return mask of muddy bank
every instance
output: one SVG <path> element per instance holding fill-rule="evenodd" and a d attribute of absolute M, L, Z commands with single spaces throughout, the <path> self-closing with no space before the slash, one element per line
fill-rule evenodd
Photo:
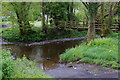
<path fill-rule="evenodd" d="M 44 72 L 50 75 L 55 77 L 56 78 L 118 78 L 119 77 L 118 74 L 120 74 L 120 73 L 117 72 L 117 70 L 109 68 L 106 68 L 104 67 L 91 64 L 83 63 L 79 63 L 81 64 L 75 64 L 71 67 L 70 68 L 68 64 L 66 65 L 64 65 L 64 64 L 59 67 L 55 69 L 54 69 Z"/>
<path fill-rule="evenodd" d="M 66 38 L 60 39 L 48 40 L 37 42 L 4 42 L 2 38 L 0 40 L 1 44 L 0 42 L 0 45 L 12 44 L 21 45 L 29 46 L 36 45 L 42 45 L 50 43 L 58 42 L 71 41 L 77 40 L 88 39 L 85 37 L 79 37 L 75 38 Z"/>

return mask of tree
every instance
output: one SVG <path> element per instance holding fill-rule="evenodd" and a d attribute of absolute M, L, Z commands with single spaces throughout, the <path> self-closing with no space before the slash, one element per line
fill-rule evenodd
<path fill-rule="evenodd" d="M 2 9 L 3 7 L 2 12 L 2 16 L 10 17 L 8 19 L 8 21 L 11 21 L 13 25 L 14 24 L 19 26 L 20 34 L 22 35 L 26 34 L 33 33 L 32 29 L 31 28 L 30 21 L 32 21 L 32 19 L 34 16 L 32 15 L 34 15 L 32 11 L 35 11 L 33 7 L 31 7 L 31 5 L 34 6 L 32 4 L 34 3 L 28 2 L 6 2 L 2 3 Z"/>
<path fill-rule="evenodd" d="M 67 16 L 68 14 L 68 21 L 73 21 L 74 17 L 73 8 L 74 4 L 75 3 L 72 2 L 68 3 L 68 9 L 67 7 L 68 12 Z"/>
<path fill-rule="evenodd" d="M 105 24 L 104 19 L 105 21 L 104 16 L 104 4 L 105 3 L 101 2 L 101 6 L 100 10 L 102 10 L 100 12 L 101 16 L 100 14 L 101 27 L 101 37 L 105 37 L 109 32 L 110 34 L 110 28 L 106 25 Z"/>
<path fill-rule="evenodd" d="M 67 9 L 68 3 L 62 3 L 64 2 L 57 3 L 59 2 L 53 2 L 55 3 L 50 3 L 49 14 L 51 19 L 52 18 L 55 26 L 56 25 L 57 26 L 59 24 L 58 21 L 67 21 L 68 20 L 67 15 L 68 13 L 67 12 L 68 10 Z"/>
<path fill-rule="evenodd" d="M 95 34 L 95 18 L 97 14 L 98 6 L 99 8 L 99 3 L 97 2 L 82 2 L 84 6 L 85 6 L 88 11 L 88 20 L 89 18 L 88 23 L 88 34 L 87 43 L 88 43 L 92 40 L 94 40 Z"/>
<path fill-rule="evenodd" d="M 29 11 L 31 3 L 32 2 L 11 2 L 10 4 L 12 5 L 17 17 L 17 21 L 19 25 L 20 33 L 21 35 L 28 34 L 32 32 L 31 27 L 29 21 Z"/>
<path fill-rule="evenodd" d="M 117 11 L 116 13 L 117 5 L 118 4 L 114 2 L 110 3 L 111 2 L 107 3 L 103 3 L 102 1 L 101 6 L 100 11 L 101 9 L 100 13 L 101 17 L 100 15 L 100 20 L 102 25 L 101 26 L 101 37 L 105 37 L 112 32 L 111 29 L 110 29 L 114 21 L 114 19 L 116 15 Z M 106 21 L 107 23 L 105 23 L 105 19 Z M 106 11 L 106 12 L 105 13 L 105 11 Z M 106 15 L 105 16 L 105 14 L 106 14 Z M 108 20 L 106 20 L 106 19 L 107 19 Z M 107 25 L 106 26 L 106 24 L 107 24 Z"/>

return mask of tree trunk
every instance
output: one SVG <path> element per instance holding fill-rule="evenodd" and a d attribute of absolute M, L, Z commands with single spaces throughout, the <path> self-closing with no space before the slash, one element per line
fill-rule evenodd
<path fill-rule="evenodd" d="M 112 18 L 113 14 L 112 10 L 113 4 L 111 2 L 110 6 L 109 13 L 108 26 L 106 25 L 104 25 L 104 3 L 101 3 L 101 25 L 102 23 L 101 30 L 101 37 L 106 37 L 107 35 L 111 33 L 110 27 L 112 26 Z"/>
<path fill-rule="evenodd" d="M 94 40 L 95 36 L 95 19 L 97 14 L 97 10 L 94 9 L 96 8 L 90 8 L 92 9 L 88 9 L 88 21 L 89 19 L 88 24 L 88 34 L 87 43 L 88 43 L 92 40 Z M 94 11 L 94 12 L 93 13 L 93 11 Z"/>
<path fill-rule="evenodd" d="M 68 21 L 72 21 L 74 18 L 74 7 L 73 9 L 74 3 L 72 2 L 71 1 L 68 5 L 68 9 L 67 7 L 68 13 Z"/>
<path fill-rule="evenodd" d="M 99 8 L 99 3 L 94 3 L 96 2 L 92 3 L 94 2 L 82 2 L 84 6 L 85 6 L 88 11 L 88 21 L 89 19 L 88 24 L 88 35 L 86 36 L 88 36 L 87 40 L 87 44 L 92 40 L 94 40 L 95 34 L 95 19 L 97 14 L 98 6 Z"/>
<path fill-rule="evenodd" d="M 14 9 L 16 13 L 19 26 L 20 33 L 21 35 L 28 34 L 32 31 L 29 21 L 29 17 L 28 19 L 30 5 L 32 3 L 21 2 L 19 3 L 11 3 L 14 8 Z"/>
<path fill-rule="evenodd" d="M 42 2 L 42 29 L 44 29 L 45 25 L 45 17 L 44 6 L 44 2 Z"/>
<path fill-rule="evenodd" d="M 94 40 L 95 34 L 95 23 L 94 18 L 90 18 L 88 24 L 88 34 L 87 43 L 88 43 L 92 40 Z"/>
<path fill-rule="evenodd" d="M 47 15 L 46 23 L 48 26 L 48 13 Z"/>
<path fill-rule="evenodd" d="M 109 14 L 108 25 L 109 29 L 112 25 L 112 21 L 113 13 L 112 7 L 113 9 L 113 3 L 111 3 L 110 5 Z"/>
<path fill-rule="evenodd" d="M 67 18 L 68 16 L 68 21 L 70 21 L 70 5 L 69 3 L 67 9 L 68 13 Z"/>
<path fill-rule="evenodd" d="M 21 36 L 22 35 L 26 34 L 25 33 L 24 29 L 22 25 L 22 21 L 20 20 L 20 16 L 17 10 L 16 12 L 16 16 L 17 14 L 18 23 Z"/>
<path fill-rule="evenodd" d="M 71 2 L 70 9 L 70 21 L 73 21 L 74 17 L 73 8 L 74 4 L 75 3 Z"/>
<path fill-rule="evenodd" d="M 100 18 L 101 24 L 101 37 L 105 37 L 106 36 L 105 32 L 106 30 L 106 26 L 104 24 L 104 4 L 105 3 L 101 2 L 101 20 Z"/>

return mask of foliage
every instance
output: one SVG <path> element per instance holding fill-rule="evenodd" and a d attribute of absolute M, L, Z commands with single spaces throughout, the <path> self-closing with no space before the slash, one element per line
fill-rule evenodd
<path fill-rule="evenodd" d="M 55 39 L 64 38 L 68 38 L 81 37 L 85 37 L 87 33 L 86 31 L 81 31 L 81 32 L 70 30 L 72 29 L 66 29 L 66 33 L 59 35 L 51 35 L 47 37 L 50 39 Z"/>
<path fill-rule="evenodd" d="M 111 33 L 113 34 L 109 34 L 108 37 L 118 39 L 119 41 L 119 37 L 120 33 Z"/>
<path fill-rule="evenodd" d="M 88 15 L 87 16 L 87 11 L 82 3 L 76 2 L 74 2 L 74 7 L 76 11 L 75 14 L 78 18 L 80 21 L 84 19 L 87 19 Z"/>
<path fill-rule="evenodd" d="M 59 2 L 56 2 L 48 4 L 50 5 L 49 8 L 50 17 L 57 20 L 66 20 L 67 18 L 67 9 L 68 3 L 62 3 L 64 2 L 58 3 Z M 59 8 L 59 9 L 58 10 L 58 8 Z"/>
<path fill-rule="evenodd" d="M 1 67 L 2 65 L 2 77 L 5 78 L 52 78 L 46 74 L 45 74 L 40 70 L 38 70 L 40 69 L 36 67 L 35 63 L 26 59 L 26 57 L 24 57 L 21 59 L 13 60 L 11 56 L 10 51 L 6 50 L 2 50 L 2 54 L 0 56 L 2 56 L 2 61 L 0 61 L 1 66 L 0 64 Z"/>
<path fill-rule="evenodd" d="M 27 35 L 29 34 L 24 35 L 20 35 L 18 27 L 13 27 L 11 28 L 10 28 L 3 30 L 2 37 L 7 41 L 13 42 L 17 42 L 20 41 L 18 42 L 25 41 L 37 41 L 44 40 L 44 38 L 42 38 L 46 35 L 45 34 L 41 32 L 40 28 L 35 27 L 37 28 L 33 28 L 33 31 L 36 31 L 32 34 L 31 34 Z"/>
<path fill-rule="evenodd" d="M 10 77 L 12 74 L 14 65 L 12 64 L 14 63 L 10 63 L 13 61 L 11 58 L 10 52 L 5 50 L 3 50 L 1 55 L 0 56 L 2 56 L 2 60 L 0 61 L 0 65 L 2 68 L 2 74 L 3 78 L 8 77 Z"/>
<path fill-rule="evenodd" d="M 2 3 L 2 7 L 7 10 L 3 10 L 3 13 L 5 11 L 4 15 L 5 14 L 10 14 L 9 17 L 11 18 L 11 22 L 13 23 L 17 23 L 15 24 L 19 25 L 20 34 L 23 35 L 24 34 L 28 34 L 32 32 L 30 23 L 28 22 L 33 19 L 29 19 L 32 17 L 30 17 L 31 15 L 29 11 L 34 11 L 33 8 L 31 9 L 30 5 L 31 7 L 31 2 L 9 2 L 7 3 Z M 10 7 L 7 6 L 11 5 L 10 6 Z M 33 16 L 33 13 L 32 14 Z M 12 16 L 13 15 L 15 16 Z"/>
<path fill-rule="evenodd" d="M 49 40 L 53 39 L 66 38 L 78 37 L 82 37 L 86 35 L 87 34 L 86 31 L 80 32 L 69 29 L 62 30 L 62 33 L 64 30 L 64 33 L 62 34 L 57 34 L 58 32 L 56 31 L 61 31 L 57 28 L 56 30 L 56 27 L 52 26 L 54 27 L 49 26 L 48 29 L 48 31 L 51 33 L 47 34 L 43 33 L 40 28 L 36 27 L 32 27 L 32 30 L 35 32 L 33 34 L 25 35 L 20 35 L 18 27 L 12 27 L 7 29 L 3 29 L 2 36 L 4 39 L 5 40 L 10 42 L 14 42 L 29 41 L 36 41 Z"/>
<path fill-rule="evenodd" d="M 84 45 L 76 46 L 76 47 L 71 49 L 67 49 L 65 53 L 60 55 L 61 62 L 62 61 L 66 62 L 73 61 L 80 59 L 79 60 L 78 62 L 83 62 L 92 63 L 104 66 L 116 68 L 120 67 L 120 63 L 119 63 L 120 61 L 118 59 L 118 40 L 114 38 L 101 38 L 97 39 L 93 40 L 95 41 L 91 41 L 88 45 L 82 44 Z"/>
<path fill-rule="evenodd" d="M 2 79 L 2 64 L 1 66 L 2 59 L 2 55 L 0 55 L 0 80 Z M 0 53 L 2 52 L 1 50 Z"/>

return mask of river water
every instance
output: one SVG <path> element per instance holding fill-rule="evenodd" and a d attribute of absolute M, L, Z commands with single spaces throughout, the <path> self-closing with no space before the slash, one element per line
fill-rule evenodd
<path fill-rule="evenodd" d="M 41 45 L 26 45 L 24 44 L 20 45 L 12 44 L 2 45 L 2 48 L 7 49 L 9 49 L 11 52 L 12 53 L 16 55 L 17 57 L 21 58 L 25 55 L 29 60 L 35 60 L 38 64 L 39 67 L 45 71 L 56 68 L 60 66 L 59 61 L 59 55 L 65 52 L 66 49 L 74 47 L 77 45 L 78 45 L 84 40 L 75 40 L 73 41 L 63 41 L 50 43 Z"/>

